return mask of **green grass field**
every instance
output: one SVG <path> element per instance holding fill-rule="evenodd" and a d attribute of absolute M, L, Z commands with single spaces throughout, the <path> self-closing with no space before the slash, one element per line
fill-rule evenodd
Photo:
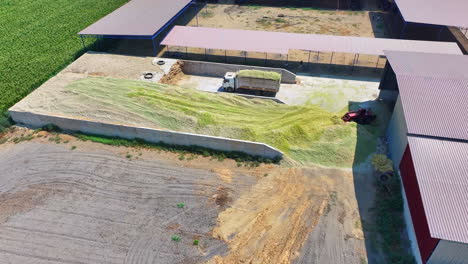
<path fill-rule="evenodd" d="M 100 18 L 122 5 L 127 0 L 37 0 L 33 1 L 27 0 L 0 0 L 0 7 L 0 112 L 4 112 L 10 107 L 71 62 L 82 53 L 82 45 L 77 33 Z"/>
<path fill-rule="evenodd" d="M 94 109 L 98 106 L 113 110 L 116 116 L 126 116 L 150 121 L 155 127 L 173 130 L 234 138 L 267 143 L 281 150 L 295 160 L 305 163 L 314 163 L 329 166 L 346 167 L 351 165 L 355 162 L 364 160 L 369 154 L 375 150 L 376 135 L 380 132 L 379 125 L 362 127 L 352 123 L 345 124 L 340 119 L 341 113 L 333 113 L 312 105 L 304 106 L 293 106 L 275 103 L 269 100 L 250 100 L 242 97 L 229 94 L 215 94 L 165 85 L 136 81 L 93 77 L 71 83 L 65 90 L 77 95 L 76 101 L 80 102 L 81 107 L 88 109 Z"/>

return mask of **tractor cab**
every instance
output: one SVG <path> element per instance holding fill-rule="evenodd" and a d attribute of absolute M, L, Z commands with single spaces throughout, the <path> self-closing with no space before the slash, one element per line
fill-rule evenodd
<path fill-rule="evenodd" d="M 359 124 L 369 124 L 373 121 L 375 120 L 376 116 L 370 109 L 367 109 L 361 108 L 356 111 L 351 111 L 345 114 L 341 119 L 345 122 L 355 122 Z"/>
<path fill-rule="evenodd" d="M 224 77 L 223 81 L 223 85 L 222 87 L 226 90 L 230 92 L 234 91 L 235 87 L 235 83 L 236 73 L 232 72 L 227 72 Z"/>

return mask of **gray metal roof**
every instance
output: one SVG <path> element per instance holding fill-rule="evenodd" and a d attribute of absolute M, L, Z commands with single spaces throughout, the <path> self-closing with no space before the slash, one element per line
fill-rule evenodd
<path fill-rule="evenodd" d="M 432 237 L 447 240 L 468 243 L 468 143 L 437 139 L 433 139 L 410 136 L 408 138 L 416 174 L 430 231 Z"/>
<path fill-rule="evenodd" d="M 456 43 L 446 42 L 422 41 L 394 39 L 372 38 L 363 37 L 305 34 L 233 29 L 215 28 L 175 26 L 161 43 L 163 45 L 200 48 L 243 51 L 252 52 L 258 52 L 280 54 L 288 54 L 289 50 L 321 51 L 322 52 L 340 52 L 357 54 L 380 55 L 384 55 L 384 50 L 420 51 L 434 53 L 463 54 Z"/>
<path fill-rule="evenodd" d="M 77 34 L 82 35 L 105 35 L 128 36 L 152 36 L 159 30 L 193 0 L 132 0 L 121 7 L 80 32 Z"/>
<path fill-rule="evenodd" d="M 408 129 L 408 133 L 438 137 L 447 138 L 468 140 L 468 56 L 391 51 L 386 51 L 385 54 L 396 75 L 405 118 Z"/>
<path fill-rule="evenodd" d="M 402 15 L 406 21 L 411 22 L 428 24 L 452 26 L 463 27 L 468 27 L 468 18 L 466 11 L 468 8 L 468 1 L 464 0 L 395 0 L 396 3 Z"/>

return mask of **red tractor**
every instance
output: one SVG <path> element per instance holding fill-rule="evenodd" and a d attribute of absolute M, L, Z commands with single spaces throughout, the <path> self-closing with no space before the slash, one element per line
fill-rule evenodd
<path fill-rule="evenodd" d="M 361 108 L 356 111 L 351 111 L 345 114 L 341 119 L 345 122 L 351 122 L 353 121 L 359 124 L 370 124 L 376 117 L 376 115 L 369 109 L 368 109 Z"/>

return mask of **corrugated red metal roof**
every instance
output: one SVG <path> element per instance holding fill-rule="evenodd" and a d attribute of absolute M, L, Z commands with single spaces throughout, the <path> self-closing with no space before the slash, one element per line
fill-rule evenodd
<path fill-rule="evenodd" d="M 289 50 L 299 50 L 329 52 L 337 52 L 374 55 L 384 55 L 384 50 L 394 50 L 435 53 L 462 54 L 457 44 L 448 42 L 419 41 L 409 40 L 356 37 L 291 33 L 215 28 L 191 27 L 175 26 L 172 30 L 161 43 L 163 45 L 187 47 L 255 52 L 281 54 L 288 54 Z"/>
<path fill-rule="evenodd" d="M 468 243 L 468 143 L 437 139 L 409 136 L 408 138 L 417 179 L 430 231 L 432 237 L 447 240 Z"/>
<path fill-rule="evenodd" d="M 468 0 L 398 0 L 394 0 L 396 3 L 404 19 L 409 22 L 429 24 L 463 27 L 468 27 L 468 17 L 466 13 L 468 9 Z"/>
<path fill-rule="evenodd" d="M 121 7 L 80 32 L 78 33 L 81 35 L 101 35 L 134 36 L 152 36 L 193 0 L 132 0 Z"/>
<path fill-rule="evenodd" d="M 408 133 L 438 137 L 468 140 L 468 56 L 464 56 L 440 54 L 433 54 L 390 51 L 386 51 L 385 53 L 389 62 L 396 74 L 398 83 L 400 96 L 403 107 Z"/>

